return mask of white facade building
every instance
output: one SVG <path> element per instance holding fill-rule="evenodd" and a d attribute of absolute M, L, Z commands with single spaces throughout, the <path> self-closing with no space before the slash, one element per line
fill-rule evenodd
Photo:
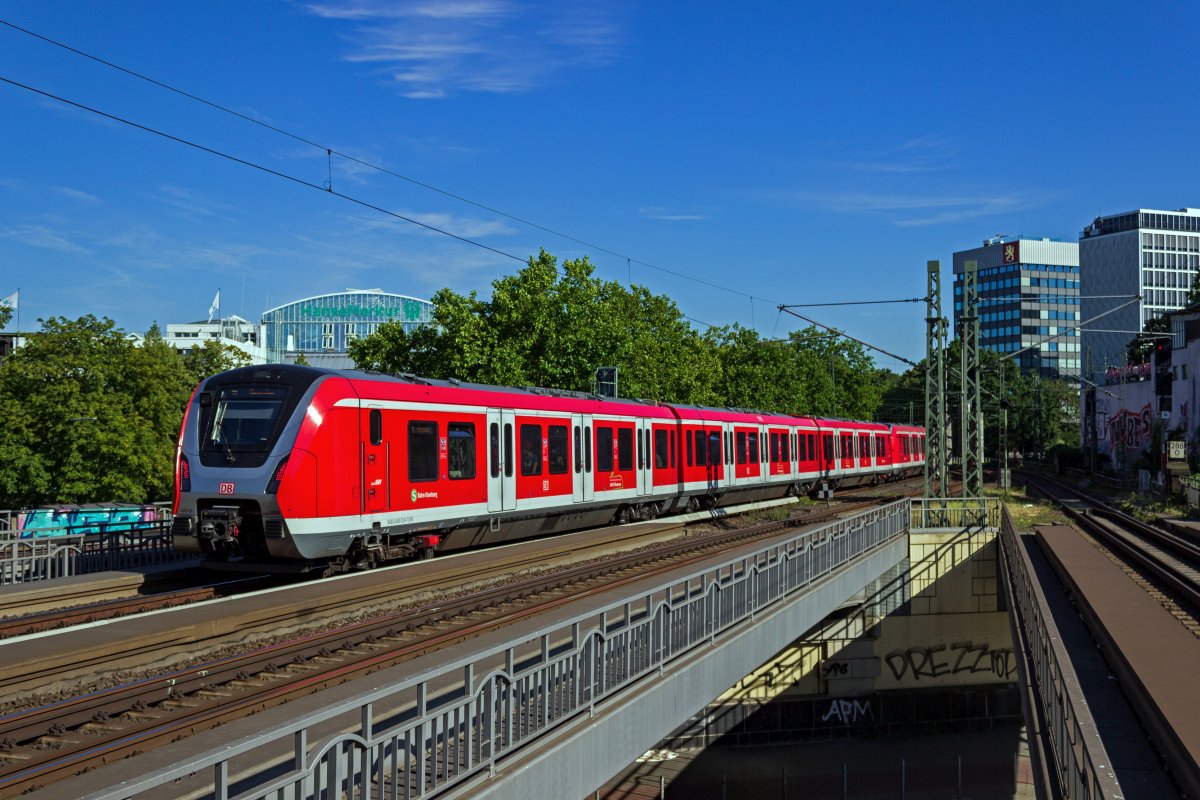
<path fill-rule="evenodd" d="M 252 324 L 234 314 L 223 319 L 185 323 L 167 324 L 167 333 L 164 339 L 167 344 L 184 354 L 197 347 L 202 347 L 205 341 L 216 340 L 242 351 L 254 365 L 268 363 L 267 351 L 259 344 L 262 340 L 262 330 L 260 325 Z"/>
<path fill-rule="evenodd" d="M 1095 381 L 1110 366 L 1122 367 L 1126 360 L 1126 346 L 1148 320 L 1185 306 L 1186 298 L 1200 263 L 1200 209 L 1186 208 L 1173 211 L 1144 209 L 1098 218 L 1082 232 L 1079 244 L 1082 286 L 1081 313 L 1085 321 L 1118 307 L 1132 296 L 1140 295 L 1141 299 L 1086 326 L 1083 338 L 1085 366 L 1090 352 L 1091 374 L 1088 378 Z"/>

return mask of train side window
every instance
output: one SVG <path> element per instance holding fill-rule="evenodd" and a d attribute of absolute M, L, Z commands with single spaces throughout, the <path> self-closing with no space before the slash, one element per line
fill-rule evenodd
<path fill-rule="evenodd" d="M 505 477 L 513 477 L 513 429 L 511 423 L 504 423 L 504 430 L 503 444 L 504 454 L 504 473 Z"/>
<path fill-rule="evenodd" d="M 490 473 L 492 478 L 499 477 L 500 471 L 500 454 L 499 425 L 496 423 L 491 423 L 489 427 L 490 455 Z"/>
<path fill-rule="evenodd" d="M 791 462 L 789 447 L 790 434 L 783 434 L 780 438 L 780 454 L 782 462 Z"/>
<path fill-rule="evenodd" d="M 634 467 L 634 431 L 629 428 L 621 428 L 617 430 L 618 470 L 623 471 L 631 471 Z"/>
<path fill-rule="evenodd" d="M 382 423 L 382 415 L 380 409 L 371 409 L 369 413 L 369 427 L 370 443 L 373 445 L 381 445 L 383 440 Z"/>
<path fill-rule="evenodd" d="M 668 431 L 660 429 L 653 432 L 654 448 L 654 467 L 657 469 L 669 468 L 669 454 Z"/>
<path fill-rule="evenodd" d="M 574 465 L 576 474 L 581 472 L 583 463 L 582 454 L 581 430 L 579 426 L 574 426 Z"/>
<path fill-rule="evenodd" d="M 824 443 L 824 458 L 828 460 L 833 458 L 833 437 L 830 433 L 823 437 Z"/>
<path fill-rule="evenodd" d="M 475 425 L 471 423 L 457 423 L 451 422 L 448 426 L 448 477 L 453 480 L 475 479 L 476 471 L 476 458 Z"/>
<path fill-rule="evenodd" d="M 542 425 L 521 424 L 520 432 L 521 475 L 540 475 L 542 471 Z"/>
<path fill-rule="evenodd" d="M 592 438 L 590 426 L 585 426 L 584 433 L 585 470 L 590 474 L 592 471 Z"/>
<path fill-rule="evenodd" d="M 611 472 L 613 468 L 613 429 L 609 427 L 596 427 L 596 469 L 600 472 Z"/>
<path fill-rule="evenodd" d="M 738 465 L 743 465 L 747 463 L 747 434 L 743 431 L 736 432 L 736 461 Z"/>
<path fill-rule="evenodd" d="M 721 443 L 722 437 L 720 432 L 716 431 L 710 431 L 708 438 L 708 463 L 715 466 L 721 463 Z"/>
<path fill-rule="evenodd" d="M 549 425 L 548 430 L 548 473 L 553 474 L 566 474 L 569 470 L 569 439 L 567 426 Z"/>
<path fill-rule="evenodd" d="M 693 466 L 694 461 L 693 438 L 686 430 L 683 435 L 686 445 L 686 463 L 689 467 Z"/>
<path fill-rule="evenodd" d="M 637 437 L 637 468 L 640 470 L 645 468 L 645 454 L 643 438 L 640 434 Z"/>
<path fill-rule="evenodd" d="M 733 436 L 732 432 L 726 431 L 724 436 L 725 442 L 725 464 L 734 464 L 734 457 Z"/>
<path fill-rule="evenodd" d="M 673 428 L 670 432 L 669 457 L 669 466 L 673 469 L 676 465 L 676 432 Z"/>
<path fill-rule="evenodd" d="M 759 444 L 757 432 L 752 432 L 748 434 L 748 463 L 753 463 L 758 462 L 760 457 L 759 452 Z"/>
<path fill-rule="evenodd" d="M 410 482 L 425 482 L 436 481 L 438 476 L 438 424 L 432 421 L 410 421 L 408 425 L 408 472 Z"/>
<path fill-rule="evenodd" d="M 696 466 L 706 466 L 708 462 L 706 457 L 707 453 L 706 451 L 704 430 L 697 430 L 693 432 L 694 438 Z"/>
<path fill-rule="evenodd" d="M 780 449 L 779 434 L 773 432 L 769 434 L 769 444 L 770 462 L 778 462 L 780 459 Z"/>

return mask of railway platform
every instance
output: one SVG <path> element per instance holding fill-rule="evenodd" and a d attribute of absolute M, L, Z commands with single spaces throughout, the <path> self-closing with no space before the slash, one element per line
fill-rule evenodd
<path fill-rule="evenodd" d="M 1200 641 L 1075 529 L 1066 525 L 1040 525 L 1034 537 L 1020 537 L 1032 561 L 1076 673 L 1126 800 L 1177 796 L 1172 777 L 1183 787 L 1195 787 L 1197 756 L 1200 752 L 1200 697 L 1191 682 L 1200 662 Z M 1191 765 L 1192 773 L 1168 776 L 1161 759 L 1141 730 L 1143 724 L 1160 744 L 1174 749 L 1180 760 Z M 1093 631 L 1103 631 L 1098 651 L 1079 615 L 1087 619 Z M 1065 591 L 1050 590 L 1061 583 Z"/>

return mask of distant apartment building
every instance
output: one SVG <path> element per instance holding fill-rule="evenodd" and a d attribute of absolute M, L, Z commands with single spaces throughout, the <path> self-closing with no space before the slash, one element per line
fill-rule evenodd
<path fill-rule="evenodd" d="M 1200 262 L 1200 209 L 1185 208 L 1173 211 L 1143 209 L 1098 218 L 1082 232 L 1079 242 L 1079 255 L 1083 279 L 1082 318 L 1088 321 L 1125 303 L 1130 304 L 1087 325 L 1083 335 L 1084 358 L 1090 360 L 1093 381 L 1110 367 L 1125 367 L 1127 345 L 1150 319 L 1184 307 L 1187 295 Z M 1129 298 L 1140 294 L 1140 299 L 1129 303 Z"/>
<path fill-rule="evenodd" d="M 1001 353 L 1017 353 L 1013 358 L 1022 369 L 1050 377 L 1077 378 L 1080 373 L 1080 338 L 1076 329 L 1080 318 L 1080 271 L 1079 244 L 1046 238 L 997 236 L 984 241 L 982 247 L 953 253 L 954 330 L 957 337 L 963 301 L 963 271 L 967 261 L 977 262 L 981 348 Z"/>

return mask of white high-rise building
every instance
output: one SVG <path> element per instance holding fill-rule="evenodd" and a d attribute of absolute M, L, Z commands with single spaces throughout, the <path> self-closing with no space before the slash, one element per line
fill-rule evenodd
<path fill-rule="evenodd" d="M 1143 209 L 1098 218 L 1082 232 L 1079 243 L 1079 258 L 1081 277 L 1081 315 L 1085 323 L 1083 334 L 1084 367 L 1092 372 L 1088 377 L 1093 381 L 1109 367 L 1125 366 L 1127 345 L 1148 320 L 1183 307 L 1200 263 L 1200 209 L 1185 208 L 1173 211 Z M 1140 295 L 1141 299 L 1091 323 L 1087 321 L 1126 302 L 1133 295 Z"/>

